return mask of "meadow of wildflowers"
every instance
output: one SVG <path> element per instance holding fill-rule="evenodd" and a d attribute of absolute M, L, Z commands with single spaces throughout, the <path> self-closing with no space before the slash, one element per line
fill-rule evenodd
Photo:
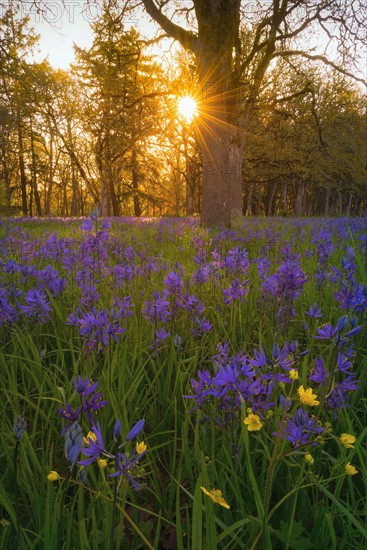
<path fill-rule="evenodd" d="M 193 219 L 100 219 L 94 213 L 86 220 L 56 220 L 3 219 L 0 223 L 0 413 L 1 417 L 0 478 L 0 547 L 31 549 L 157 549 L 165 550 L 266 549 L 364 549 L 367 545 L 367 219 L 243 219 L 233 230 L 206 230 Z"/>

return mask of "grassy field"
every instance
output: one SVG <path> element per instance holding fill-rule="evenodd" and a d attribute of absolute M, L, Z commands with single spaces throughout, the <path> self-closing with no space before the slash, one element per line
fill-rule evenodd
<path fill-rule="evenodd" d="M 53 220 L 3 219 L 0 223 L 0 428 L 0 547 L 31 549 L 139 549 L 182 550 L 291 549 L 344 550 L 367 548 L 367 376 L 366 314 L 367 310 L 367 219 L 243 219 L 230 231 L 205 231 L 195 219 L 99 219 L 93 215 L 86 220 Z"/>

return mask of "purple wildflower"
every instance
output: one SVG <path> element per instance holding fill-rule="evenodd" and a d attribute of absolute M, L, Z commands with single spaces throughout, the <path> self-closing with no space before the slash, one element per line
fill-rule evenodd
<path fill-rule="evenodd" d="M 69 428 L 66 433 L 65 444 L 65 454 L 68 461 L 73 465 L 76 461 L 78 457 L 83 446 L 83 434 L 82 429 L 78 422 L 75 421 Z"/>
<path fill-rule="evenodd" d="M 78 462 L 78 464 L 86 466 L 91 464 L 95 460 L 103 453 L 106 454 L 106 451 L 104 447 L 103 437 L 101 429 L 99 422 L 91 428 L 95 438 L 87 437 L 88 445 L 81 450 L 83 454 L 89 458 Z M 108 456 L 110 456 L 108 452 Z"/>
<path fill-rule="evenodd" d="M 26 317 L 30 319 L 36 323 L 44 323 L 50 320 L 51 316 L 50 317 L 51 308 L 52 310 L 50 303 L 47 299 L 45 294 L 41 291 L 34 288 L 27 291 L 25 295 L 25 299 L 26 305 L 20 306 L 20 311 L 24 313 Z"/>
<path fill-rule="evenodd" d="M 298 408 L 295 412 L 292 417 L 287 419 L 282 435 L 282 439 L 286 438 L 296 446 L 302 445 L 310 442 L 310 439 L 316 434 L 321 433 L 326 429 L 317 425 L 317 420 L 314 416 L 309 417 L 309 413 L 301 408 Z"/>

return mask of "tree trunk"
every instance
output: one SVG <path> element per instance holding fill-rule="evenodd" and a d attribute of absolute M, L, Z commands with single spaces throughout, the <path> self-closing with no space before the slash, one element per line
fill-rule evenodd
<path fill-rule="evenodd" d="M 50 215 L 52 194 L 54 181 L 53 182 L 54 174 L 54 169 L 53 146 L 53 134 L 51 129 L 50 131 L 50 147 L 48 155 L 49 165 L 49 170 L 48 187 L 45 191 L 45 214 L 46 216 Z"/>
<path fill-rule="evenodd" d="M 141 217 L 141 208 L 139 194 L 139 176 L 138 171 L 137 158 L 136 143 L 134 142 L 132 146 L 132 186 L 133 198 L 134 212 L 134 216 Z"/>
<path fill-rule="evenodd" d="M 343 199 L 342 192 L 340 191 L 338 191 L 338 215 L 341 216 L 342 216 L 343 212 Z"/>
<path fill-rule="evenodd" d="M 42 216 L 42 211 L 41 202 L 38 190 L 37 174 L 36 157 L 35 149 L 34 144 L 34 138 L 32 126 L 30 130 L 31 134 L 31 145 L 32 167 L 32 189 L 35 201 L 36 207 L 37 216 Z"/>
<path fill-rule="evenodd" d="M 283 211 L 286 215 L 288 211 L 287 191 L 287 186 L 288 188 L 286 181 L 283 185 Z"/>
<path fill-rule="evenodd" d="M 18 118 L 18 134 L 19 152 L 18 156 L 19 160 L 20 180 L 21 188 L 22 206 L 22 210 L 23 216 L 28 216 L 27 191 L 27 180 L 25 171 L 24 154 L 24 148 L 22 128 L 21 127 L 19 117 Z"/>
<path fill-rule="evenodd" d="M 194 198 L 196 178 L 196 166 L 188 156 L 186 156 L 186 201 L 185 199 L 186 205 L 186 216 L 192 216 L 194 212 Z"/>
<path fill-rule="evenodd" d="M 10 213 L 11 209 L 11 194 L 12 192 L 10 182 L 9 171 L 7 162 L 6 151 L 4 147 L 1 152 L 2 154 L 2 162 L 4 179 L 5 187 L 6 213 Z"/>
<path fill-rule="evenodd" d="M 237 129 L 240 122 L 235 98 L 230 98 L 231 92 L 226 90 L 225 84 L 228 79 L 228 68 L 221 74 L 217 75 L 213 90 L 207 80 L 212 71 L 211 67 L 219 65 L 218 72 L 221 67 L 218 61 L 218 57 L 210 58 L 205 65 L 200 67 L 199 76 L 203 93 L 202 111 L 199 122 L 199 142 L 202 150 L 203 170 L 203 182 L 201 215 L 204 226 L 221 225 L 227 227 L 231 226 L 231 221 L 242 214 L 242 180 L 241 176 L 242 154 L 242 143 Z"/>
<path fill-rule="evenodd" d="M 325 217 L 329 216 L 330 204 L 330 188 L 327 188 L 326 191 L 325 198 L 325 202 L 324 215 Z"/>
<path fill-rule="evenodd" d="M 73 162 L 71 165 L 71 169 L 72 191 L 71 212 L 71 216 L 78 216 L 78 181 L 75 164 Z"/>
<path fill-rule="evenodd" d="M 304 214 L 304 198 L 305 186 L 304 182 L 300 182 L 297 187 L 297 191 L 295 203 L 295 216 L 303 216 Z"/>

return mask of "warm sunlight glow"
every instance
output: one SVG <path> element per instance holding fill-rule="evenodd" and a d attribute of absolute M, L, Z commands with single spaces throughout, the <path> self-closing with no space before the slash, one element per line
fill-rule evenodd
<path fill-rule="evenodd" d="M 197 104 L 194 98 L 187 95 L 182 97 L 178 101 L 178 112 L 181 117 L 188 123 L 192 122 L 193 118 L 198 115 L 197 108 Z"/>

